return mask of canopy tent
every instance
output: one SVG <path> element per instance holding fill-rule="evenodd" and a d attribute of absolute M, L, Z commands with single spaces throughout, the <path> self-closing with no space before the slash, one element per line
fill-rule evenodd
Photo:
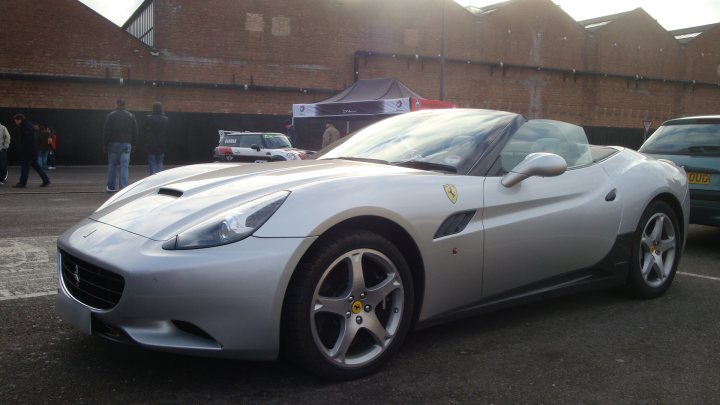
<path fill-rule="evenodd" d="M 425 99 L 413 91 L 398 80 L 393 78 L 384 78 L 380 79 L 363 79 L 359 80 L 349 87 L 338 94 L 325 100 L 312 104 L 293 104 L 293 119 L 300 118 L 321 118 L 349 120 L 354 118 L 361 119 L 373 116 L 399 114 L 422 109 L 455 108 L 454 104 L 442 101 Z"/>

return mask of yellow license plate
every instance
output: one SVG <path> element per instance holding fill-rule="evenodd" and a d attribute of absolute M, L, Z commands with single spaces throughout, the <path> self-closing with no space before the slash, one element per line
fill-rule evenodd
<path fill-rule="evenodd" d="M 705 173 L 693 172 L 687 172 L 689 184 L 693 184 L 708 185 L 710 184 L 710 174 Z"/>

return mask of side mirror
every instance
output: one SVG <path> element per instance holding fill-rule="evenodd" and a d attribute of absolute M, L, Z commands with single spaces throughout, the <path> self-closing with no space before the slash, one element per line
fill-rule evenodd
<path fill-rule="evenodd" d="M 509 188 L 532 176 L 549 177 L 561 175 L 567 170 L 567 163 L 561 156 L 550 153 L 539 152 L 530 154 L 507 174 L 501 180 L 502 185 Z"/>
<path fill-rule="evenodd" d="M 253 144 L 249 147 L 252 149 L 258 152 L 259 152 L 261 148 L 257 144 Z"/>

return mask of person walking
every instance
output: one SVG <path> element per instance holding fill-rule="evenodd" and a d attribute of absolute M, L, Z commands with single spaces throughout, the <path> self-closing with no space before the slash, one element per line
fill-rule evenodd
<path fill-rule="evenodd" d="M 10 133 L 4 125 L 0 124 L 0 185 L 4 184 L 8 177 L 8 168 L 7 151 L 10 145 L 11 139 Z"/>
<path fill-rule="evenodd" d="M 152 115 L 147 115 L 145 121 L 143 128 L 143 136 L 145 140 L 146 149 L 148 154 L 148 166 L 149 174 L 151 175 L 163 170 L 163 165 L 167 135 L 168 117 L 164 115 L 160 101 L 153 104 L 153 111 Z"/>
<path fill-rule="evenodd" d="M 286 130 L 286 135 L 289 139 L 293 147 L 297 147 L 297 133 L 295 128 L 292 122 L 290 121 L 285 121 L 284 126 Z"/>
<path fill-rule="evenodd" d="M 30 166 L 38 173 L 42 180 L 41 188 L 50 185 L 50 180 L 42 168 L 38 163 L 37 154 L 37 133 L 33 124 L 27 120 L 23 114 L 17 114 L 12 118 L 19 129 L 19 145 L 20 151 L 21 173 L 19 182 L 12 187 L 18 188 L 24 188 L 27 184 L 29 173 Z"/>
<path fill-rule="evenodd" d="M 51 140 L 52 134 L 50 130 L 47 126 L 41 124 L 39 125 L 38 144 L 38 157 L 37 157 L 39 166 L 41 166 L 43 170 L 48 170 L 48 157 L 52 149 L 52 138 Z"/>
<path fill-rule="evenodd" d="M 106 192 L 114 192 L 117 190 L 122 189 L 128 185 L 130 155 L 137 138 L 137 123 L 134 115 L 125 109 L 125 100 L 119 97 L 116 101 L 116 109 L 109 113 L 106 118 L 103 131 L 104 137 L 104 148 L 108 157 L 108 177 L 106 187 Z M 116 190 L 116 181 L 119 188 Z"/>
<path fill-rule="evenodd" d="M 49 128 L 52 134 L 50 139 L 51 141 L 51 149 L 47 160 L 48 170 L 56 170 L 56 161 L 57 139 L 57 134 L 53 129 Z"/>
<path fill-rule="evenodd" d="M 325 130 L 322 137 L 322 148 L 323 148 L 331 144 L 340 139 L 340 135 L 339 130 L 337 130 L 333 123 L 329 121 L 325 121 Z"/>

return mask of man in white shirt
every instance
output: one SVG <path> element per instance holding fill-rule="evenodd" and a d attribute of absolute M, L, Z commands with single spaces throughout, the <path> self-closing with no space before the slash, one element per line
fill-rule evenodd
<path fill-rule="evenodd" d="M 6 127 L 0 124 L 0 185 L 4 184 L 7 179 L 8 175 L 8 168 L 7 151 L 10 145 L 11 138 L 9 132 Z"/>
<path fill-rule="evenodd" d="M 333 123 L 329 121 L 325 121 L 325 130 L 323 134 L 322 141 L 322 148 L 323 148 L 331 144 L 340 139 L 340 133 L 335 127 Z"/>

